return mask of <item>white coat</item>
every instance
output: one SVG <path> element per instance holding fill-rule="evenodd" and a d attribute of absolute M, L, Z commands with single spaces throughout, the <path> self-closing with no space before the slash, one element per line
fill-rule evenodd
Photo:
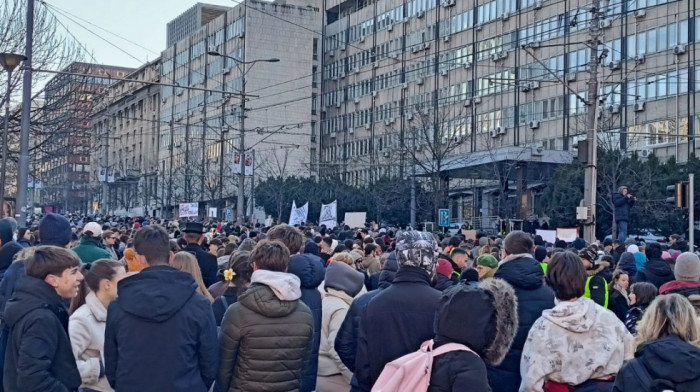
<path fill-rule="evenodd" d="M 69 334 L 73 352 L 82 381 L 81 387 L 103 392 L 113 392 L 106 377 L 99 378 L 101 366 L 104 362 L 104 344 L 107 310 L 94 293 L 90 292 L 86 297 L 86 303 L 76 310 L 71 316 L 69 322 Z"/>

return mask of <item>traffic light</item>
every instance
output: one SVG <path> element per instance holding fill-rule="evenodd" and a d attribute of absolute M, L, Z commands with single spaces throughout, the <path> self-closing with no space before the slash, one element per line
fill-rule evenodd
<path fill-rule="evenodd" d="M 688 208 L 688 192 L 689 188 L 687 182 L 680 182 L 673 185 L 667 186 L 666 189 L 671 196 L 666 198 L 666 202 L 669 204 L 674 205 L 675 208 Z"/>

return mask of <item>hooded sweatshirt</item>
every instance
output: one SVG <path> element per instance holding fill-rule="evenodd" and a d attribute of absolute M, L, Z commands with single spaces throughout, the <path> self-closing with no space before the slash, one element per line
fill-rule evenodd
<path fill-rule="evenodd" d="M 535 323 L 529 333 L 523 351 L 521 366 L 522 381 L 519 392 L 542 392 L 545 381 L 551 381 L 565 384 L 578 385 L 590 379 L 606 379 L 611 375 L 617 374 L 625 360 L 632 358 L 634 351 L 633 338 L 622 323 L 613 313 L 602 308 L 589 299 L 582 297 L 573 302 L 558 302 L 553 309 L 543 311 L 542 315 Z"/>
<path fill-rule="evenodd" d="M 191 275 L 166 265 L 147 267 L 137 274 L 121 280 L 118 285 L 119 297 L 109 305 L 105 335 L 105 372 L 112 387 L 117 391 L 143 391 L 154 390 L 206 392 L 215 379 L 218 368 L 218 346 L 215 323 L 210 301 L 196 293 L 197 285 Z"/>

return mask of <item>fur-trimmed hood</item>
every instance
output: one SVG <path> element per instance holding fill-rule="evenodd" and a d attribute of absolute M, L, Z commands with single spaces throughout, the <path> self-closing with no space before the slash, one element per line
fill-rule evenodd
<path fill-rule="evenodd" d="M 509 350 L 516 334 L 518 325 L 517 305 L 517 298 L 513 289 L 507 282 L 501 279 L 489 278 L 480 282 L 478 287 L 462 283 L 444 291 L 437 310 L 435 321 L 436 343 L 441 344 L 452 342 L 460 343 L 466 345 L 479 354 L 488 364 L 499 365 Z M 463 320 L 468 320 L 468 328 L 466 328 Z"/>
<path fill-rule="evenodd" d="M 602 272 L 606 269 L 610 267 L 610 263 L 606 261 L 602 261 L 598 264 L 596 264 L 594 268 L 586 270 L 587 275 L 590 276 L 594 276 Z"/>

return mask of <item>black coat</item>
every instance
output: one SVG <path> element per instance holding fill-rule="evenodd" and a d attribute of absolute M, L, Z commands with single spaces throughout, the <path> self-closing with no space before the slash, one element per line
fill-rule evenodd
<path fill-rule="evenodd" d="M 183 250 L 194 255 L 196 258 L 202 274 L 202 278 L 206 287 L 208 287 L 219 281 L 217 277 L 218 267 L 217 258 L 205 251 L 199 246 L 195 244 L 189 244 Z"/>
<path fill-rule="evenodd" d="M 487 381 L 487 369 L 485 363 L 480 357 L 473 353 L 464 351 L 454 351 L 439 356 L 434 359 L 428 392 L 456 392 L 460 391 L 479 392 L 491 392 L 491 389 Z"/>
<path fill-rule="evenodd" d="M 207 392 L 217 375 L 219 355 L 216 326 L 210 302 L 196 292 L 197 285 L 191 275 L 168 266 L 153 266 L 120 281 L 118 285 L 119 297 L 109 305 L 106 325 L 104 354 L 106 374 L 111 385 L 118 392 L 123 391 L 127 392 L 136 391 Z"/>
<path fill-rule="evenodd" d="M 519 323 L 517 333 L 510 349 L 503 362 L 498 366 L 487 365 L 489 382 L 495 392 L 512 392 L 518 390 L 521 382 L 520 365 L 523 347 L 533 323 L 542 315 L 543 310 L 554 308 L 554 295 L 550 288 L 544 285 L 544 276 L 543 269 L 534 258 L 527 257 L 506 262 L 500 265 L 494 277 L 502 279 L 509 283 L 514 289 L 518 302 L 518 315 Z"/>
<path fill-rule="evenodd" d="M 674 274 L 670 266 L 666 261 L 659 259 L 649 259 L 641 270 L 637 272 L 635 282 L 648 282 L 654 284 L 658 290 L 665 283 L 675 280 Z"/>
<path fill-rule="evenodd" d="M 441 293 L 430 286 L 430 278 L 427 272 L 419 268 L 405 267 L 399 270 L 391 286 L 383 290 L 371 300 L 363 310 L 360 321 L 355 374 L 358 384 L 352 391 L 369 391 L 387 363 L 411 352 L 418 350 L 420 344 L 434 336 L 433 324 Z"/>
<path fill-rule="evenodd" d="M 617 317 L 624 323 L 627 313 L 629 309 L 629 305 L 627 301 L 621 292 L 615 289 L 610 289 L 608 305 L 608 309 L 614 312 Z"/>
<path fill-rule="evenodd" d="M 614 210 L 615 218 L 616 222 L 625 221 L 629 221 L 630 217 L 630 208 L 634 205 L 635 201 L 631 198 L 625 197 L 621 193 L 617 193 L 613 195 L 612 199 L 614 206 Z"/>
<path fill-rule="evenodd" d="M 19 281 L 13 298 L 8 301 L 5 311 L 4 319 L 10 329 L 7 345 L 3 375 L 4 390 L 8 392 L 25 391 L 59 392 L 76 391 L 81 384 L 81 380 L 68 336 L 68 314 L 63 301 L 54 288 L 40 279 L 24 276 Z"/>
<path fill-rule="evenodd" d="M 288 268 L 288 272 L 295 275 L 300 279 L 302 296 L 301 301 L 309 307 L 312 313 L 314 321 L 314 331 L 312 353 L 307 366 L 306 366 L 300 390 L 302 392 L 309 392 L 315 390 L 316 381 L 318 366 L 318 359 L 322 318 L 322 301 L 318 287 L 323 281 L 325 277 L 325 269 L 324 264 L 320 257 L 309 254 L 298 254 L 290 257 Z"/>
<path fill-rule="evenodd" d="M 640 371 L 647 374 L 652 381 L 659 380 L 667 380 L 673 383 L 675 392 L 695 392 L 700 391 L 700 373 L 697 369 L 697 365 L 700 361 L 700 348 L 687 343 L 676 336 L 669 336 L 645 343 L 638 348 L 634 359 L 623 366 L 616 378 L 613 391 L 618 392 L 638 391 L 643 392 L 649 391 L 649 384 L 642 379 L 636 372 Z"/>

